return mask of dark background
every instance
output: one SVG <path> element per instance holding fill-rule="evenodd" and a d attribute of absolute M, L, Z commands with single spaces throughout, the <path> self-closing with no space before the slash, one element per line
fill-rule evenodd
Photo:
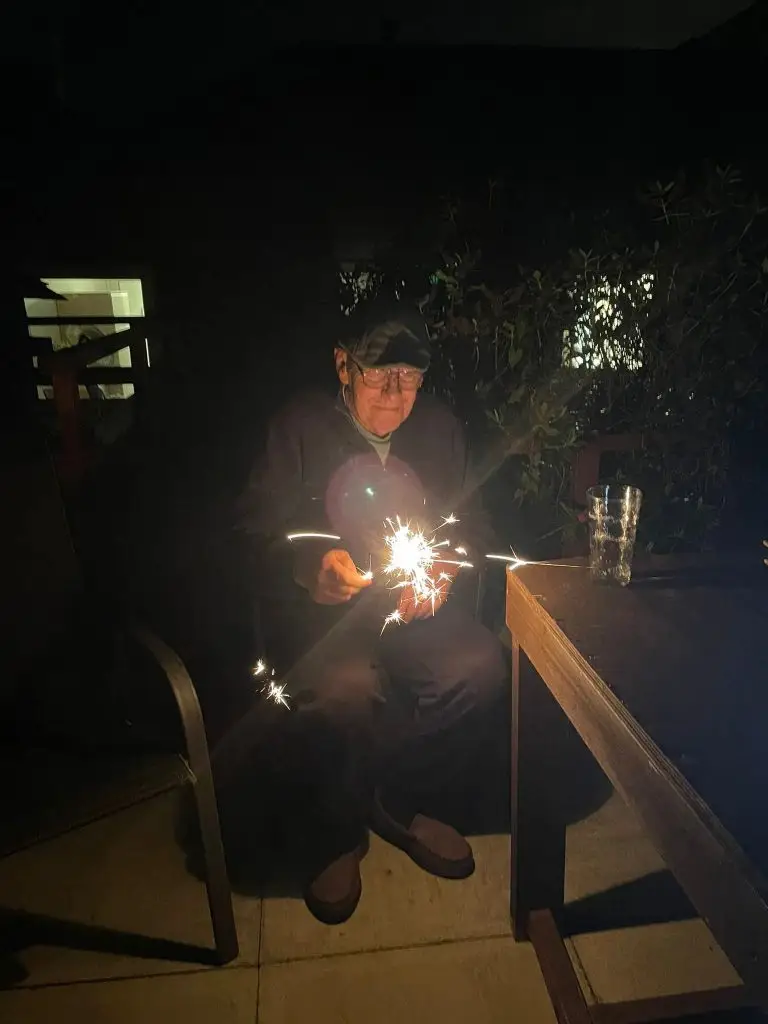
<path fill-rule="evenodd" d="M 138 404 L 136 426 L 90 481 L 80 528 L 100 540 L 94 568 L 139 604 L 183 653 L 208 693 L 232 685 L 251 656 L 247 601 L 231 530 L 232 505 L 261 442 L 266 417 L 292 388 L 330 378 L 338 263 L 369 253 L 378 242 L 419 217 L 441 197 L 502 174 L 519 216 L 518 258 L 532 261 L 543 232 L 572 206 L 618 195 L 640 180 L 706 157 L 743 167 L 759 181 L 766 181 L 764 66 L 767 34 L 765 4 L 731 4 L 611 3 L 531 3 L 498 10 L 409 4 L 408 11 L 341 8 L 312 19 L 289 7 L 218 5 L 197 23 L 185 8 L 139 6 L 121 18 L 83 4 L 63 10 L 29 7 L 2 42 L 5 155 L 0 171 L 4 200 L 3 252 L 9 282 L 22 270 L 39 275 L 61 266 L 148 268 L 155 316 L 152 382 Z M 20 395 L 26 384 L 8 371 L 7 392 Z M 753 438 L 743 448 L 756 464 L 762 444 Z"/>

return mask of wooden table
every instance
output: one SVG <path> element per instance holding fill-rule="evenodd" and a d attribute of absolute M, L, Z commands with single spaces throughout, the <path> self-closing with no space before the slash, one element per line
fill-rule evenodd
<path fill-rule="evenodd" d="M 511 911 L 515 936 L 533 942 L 561 1023 L 649 1021 L 745 1004 L 768 1009 L 768 703 L 768 574 L 758 551 L 745 559 L 665 558 L 637 566 L 627 589 L 592 585 L 587 567 L 527 566 L 507 575 L 507 623 L 513 639 L 513 798 Z M 587 1006 L 560 935 L 564 894 L 565 822 L 546 778 L 547 744 L 554 741 L 559 722 L 572 725 L 621 797 L 633 808 L 668 867 L 744 981 L 744 987 L 610 1005 Z"/>

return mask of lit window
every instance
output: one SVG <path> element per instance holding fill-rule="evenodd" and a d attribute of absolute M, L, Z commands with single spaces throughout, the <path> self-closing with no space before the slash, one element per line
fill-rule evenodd
<path fill-rule="evenodd" d="M 37 367 L 41 353 L 58 351 L 127 331 L 132 327 L 130 322 L 99 322 L 99 318 L 145 317 L 142 281 L 136 278 L 108 279 L 86 278 L 40 278 L 52 294 L 50 298 L 24 298 L 26 313 L 29 318 L 51 317 L 50 323 L 28 325 L 30 338 L 38 339 L 33 350 L 33 364 Z M 109 374 L 117 380 L 97 381 L 78 387 L 82 399 L 125 399 L 134 396 L 134 384 L 130 381 L 119 381 L 119 374 Z M 130 346 L 126 344 L 87 364 L 89 369 L 130 370 L 132 363 Z M 50 385 L 40 383 L 37 387 L 38 398 L 51 400 L 54 391 Z M 147 365 L 149 365 L 149 343 L 142 333 Z M 60 318 L 83 318 L 79 323 L 60 323 Z"/>
<path fill-rule="evenodd" d="M 610 283 L 606 278 L 593 285 L 586 297 L 586 308 L 572 327 L 563 331 L 563 364 L 576 369 L 624 368 L 635 371 L 641 369 L 643 364 L 643 338 L 639 327 L 633 322 L 625 326 L 626 312 L 629 303 L 633 313 L 639 311 L 652 299 L 654 276 L 645 272 L 630 285 Z"/>

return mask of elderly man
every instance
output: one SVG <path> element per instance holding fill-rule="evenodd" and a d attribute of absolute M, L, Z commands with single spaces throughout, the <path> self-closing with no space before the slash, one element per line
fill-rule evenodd
<path fill-rule="evenodd" d="M 366 849 L 368 827 L 409 855 L 422 869 L 444 878 L 463 879 L 475 870 L 471 846 L 453 827 L 428 815 L 430 798 L 461 779 L 503 693 L 507 671 L 501 645 L 463 605 L 461 589 L 473 590 L 475 576 L 471 569 L 456 569 L 456 580 L 434 576 L 439 589 L 434 599 L 422 600 L 409 587 L 392 591 L 380 571 L 386 517 L 395 516 L 431 528 L 453 513 L 460 520 L 445 534 L 471 558 L 480 557 L 489 533 L 476 495 L 469 493 L 465 440 L 459 422 L 441 402 L 420 391 L 431 358 L 425 323 L 415 311 L 395 308 L 370 316 L 336 345 L 335 364 L 340 387 L 336 396 L 310 392 L 290 401 L 270 425 L 265 455 L 255 469 L 242 501 L 243 527 L 267 540 L 266 595 L 261 605 L 267 621 L 268 654 L 285 676 L 307 744 L 303 779 L 314 789 L 313 863 L 304 893 L 308 909 L 324 923 L 341 923 L 353 913 L 361 895 L 360 861 Z M 326 533 L 332 536 L 285 542 L 290 531 Z M 382 631 L 383 617 L 396 609 L 400 618 Z"/>

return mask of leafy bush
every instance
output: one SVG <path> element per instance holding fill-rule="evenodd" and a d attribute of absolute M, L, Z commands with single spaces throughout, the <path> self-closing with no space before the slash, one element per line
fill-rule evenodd
<path fill-rule="evenodd" d="M 576 210 L 547 243 L 536 268 L 512 261 L 509 229 L 515 213 L 502 207 L 493 188 L 486 203 L 447 203 L 432 246 L 392 248 L 372 266 L 352 270 L 347 283 L 367 274 L 354 302 L 384 288 L 415 295 L 432 329 L 436 353 L 431 385 L 455 406 L 479 448 L 489 452 L 482 473 L 492 505 L 508 510 L 512 502 L 526 515 L 538 540 L 580 530 L 569 495 L 570 468 L 576 447 L 595 435 L 622 433 L 643 434 L 647 441 L 639 451 L 603 463 L 602 478 L 632 480 L 646 492 L 639 539 L 650 550 L 706 547 L 724 502 L 729 434 L 736 427 L 747 427 L 762 415 L 764 358 L 760 345 L 768 311 L 767 209 L 732 168 L 702 168 L 691 179 L 682 171 L 672 182 L 657 182 L 606 208 Z"/>

